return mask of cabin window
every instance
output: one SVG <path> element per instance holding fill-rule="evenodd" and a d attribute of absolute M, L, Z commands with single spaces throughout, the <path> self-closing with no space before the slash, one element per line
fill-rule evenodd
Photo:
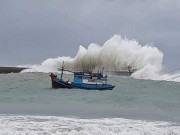
<path fill-rule="evenodd" d="M 89 77 L 83 77 L 83 79 L 89 79 Z"/>
<path fill-rule="evenodd" d="M 83 78 L 81 76 L 77 76 L 74 78 L 81 79 Z"/>
<path fill-rule="evenodd" d="M 92 79 L 97 79 L 97 77 L 92 77 Z"/>

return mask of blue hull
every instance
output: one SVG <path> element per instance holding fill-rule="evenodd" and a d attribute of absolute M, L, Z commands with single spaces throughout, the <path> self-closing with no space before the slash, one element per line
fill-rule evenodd
<path fill-rule="evenodd" d="M 72 86 L 75 88 L 85 89 L 90 90 L 112 90 L 115 86 L 108 84 L 82 84 L 84 83 L 80 84 L 76 84 L 72 83 Z"/>

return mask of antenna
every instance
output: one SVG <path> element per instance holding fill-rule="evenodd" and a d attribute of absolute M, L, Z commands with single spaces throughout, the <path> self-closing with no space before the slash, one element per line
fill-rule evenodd
<path fill-rule="evenodd" d="M 62 67 L 63 69 L 64 67 L 64 62 L 63 60 Z"/>
<path fill-rule="evenodd" d="M 102 69 L 102 75 L 103 77 L 104 68 L 103 66 Z"/>
<path fill-rule="evenodd" d="M 61 72 L 60 79 L 62 80 L 64 68 L 64 60 L 63 62 Z"/>

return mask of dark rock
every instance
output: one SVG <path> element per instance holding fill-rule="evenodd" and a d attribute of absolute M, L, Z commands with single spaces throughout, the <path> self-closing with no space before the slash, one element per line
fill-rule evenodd
<path fill-rule="evenodd" d="M 28 69 L 24 67 L 0 67 L 0 73 L 18 73 L 25 69 Z"/>

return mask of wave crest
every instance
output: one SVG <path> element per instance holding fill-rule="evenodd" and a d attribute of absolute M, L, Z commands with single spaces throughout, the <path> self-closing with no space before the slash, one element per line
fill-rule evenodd
<path fill-rule="evenodd" d="M 58 69 L 62 64 L 64 60 L 65 64 L 65 68 L 69 70 L 77 71 L 88 70 L 93 70 L 93 71 L 101 69 L 103 66 L 105 69 L 105 71 L 115 71 L 128 70 L 128 66 L 138 71 L 131 75 L 135 78 L 140 78 L 144 79 L 149 77 L 150 76 L 157 74 L 162 68 L 163 53 L 155 47 L 154 47 L 147 45 L 143 46 L 141 45 L 135 40 L 122 39 L 120 35 L 114 35 L 113 37 L 108 40 L 101 46 L 94 43 L 90 44 L 87 49 L 80 45 L 79 50 L 77 54 L 74 58 L 64 56 L 56 58 L 50 58 L 46 60 L 39 65 L 34 65 L 29 67 L 32 69 L 28 69 L 22 72 L 54 72 L 58 71 Z"/>

